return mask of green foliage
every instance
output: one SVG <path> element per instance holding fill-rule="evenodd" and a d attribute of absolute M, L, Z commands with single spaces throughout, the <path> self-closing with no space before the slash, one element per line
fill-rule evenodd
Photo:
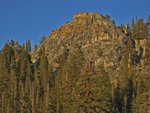
<path fill-rule="evenodd" d="M 137 19 L 135 25 L 134 22 L 132 23 L 133 37 L 135 39 L 139 39 L 137 40 L 144 39 L 148 38 L 148 30 L 146 24 L 145 24 L 143 19 Z"/>
<path fill-rule="evenodd" d="M 26 51 L 29 52 L 31 51 L 31 44 L 29 39 L 27 42 L 26 40 Z"/>
<path fill-rule="evenodd" d="M 125 42 L 123 53 L 117 66 L 117 70 L 110 70 L 104 65 L 100 62 L 96 62 L 90 58 L 86 57 L 84 52 L 82 47 L 77 45 L 73 48 L 69 48 L 65 46 L 60 49 L 62 49 L 61 53 L 56 56 L 54 62 L 51 62 L 46 53 L 46 48 L 43 46 L 39 46 L 39 55 L 36 61 L 32 62 L 31 55 L 31 48 L 30 39 L 25 43 L 27 44 L 19 45 L 19 43 L 12 40 L 8 42 L 0 52 L 0 113 L 147 113 L 150 109 L 150 105 L 149 101 L 150 97 L 150 93 L 149 58 L 150 56 L 148 52 L 150 44 L 148 39 L 149 19 L 146 24 L 142 19 L 137 19 L 136 22 L 133 20 L 131 28 L 129 24 L 121 26 L 120 29 L 124 32 L 125 36 L 126 44 Z M 144 58 L 142 53 L 137 53 L 136 47 L 139 45 L 134 42 L 137 40 L 142 40 L 147 38 L 146 46 L 141 49 L 145 48 L 146 53 Z M 101 48 L 99 52 L 98 50 L 99 57 L 104 57 L 105 53 Z M 110 19 L 107 15 L 105 18 Z M 41 43 L 46 39 L 44 38 Z M 143 61 L 147 62 L 142 64 Z M 89 54 L 89 50 L 86 54 Z"/>

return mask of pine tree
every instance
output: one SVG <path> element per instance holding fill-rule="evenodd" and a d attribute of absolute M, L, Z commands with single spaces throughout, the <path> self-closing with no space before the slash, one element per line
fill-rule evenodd
<path fill-rule="evenodd" d="M 82 80 L 81 82 L 82 78 L 81 75 L 83 75 L 83 70 L 81 70 L 84 66 L 85 59 L 84 58 L 83 53 L 80 46 L 78 46 L 72 51 L 71 51 L 69 56 L 68 57 L 68 63 L 69 67 L 67 67 L 71 70 L 69 71 L 70 73 L 70 78 L 71 82 L 68 83 L 70 83 L 71 93 L 71 98 L 72 104 L 71 111 L 75 111 L 73 112 L 76 113 L 81 112 L 81 109 L 80 109 L 83 104 L 82 99 L 83 99 L 81 95 L 82 87 L 84 87 L 80 85 L 82 85 Z"/>
<path fill-rule="evenodd" d="M 136 22 L 135 27 L 135 31 L 133 31 L 133 35 L 134 39 L 141 40 L 139 39 L 144 39 L 148 38 L 148 31 L 146 25 L 147 24 L 145 24 L 143 19 L 138 19 Z"/>
<path fill-rule="evenodd" d="M 123 95 L 122 90 L 119 85 L 118 83 L 116 89 L 115 87 L 114 98 L 114 103 L 113 101 L 114 108 L 114 112 L 117 113 L 123 113 L 123 103 L 124 105 L 123 100 Z"/>
<path fill-rule="evenodd" d="M 2 56 L 2 52 L 0 52 L 0 63 L 1 61 L 0 66 L 0 77 L 2 77 L 3 66 L 2 62 L 3 64 Z"/>
<path fill-rule="evenodd" d="M 42 108 L 43 110 L 41 111 L 46 112 L 47 112 L 48 108 L 49 94 L 49 86 L 48 82 L 49 78 L 48 75 L 49 77 L 48 72 L 48 62 L 47 58 L 45 54 L 45 48 L 43 47 L 40 52 L 40 69 L 42 81 L 41 86 L 42 89 L 43 87 L 43 96 L 42 94 L 43 101 L 42 106 L 44 107 Z"/>
<path fill-rule="evenodd" d="M 150 15 L 149 15 L 146 23 L 148 31 L 149 39 L 150 37 Z"/>
<path fill-rule="evenodd" d="M 30 40 L 27 40 L 26 43 L 26 51 L 29 52 L 31 51 L 31 45 Z"/>

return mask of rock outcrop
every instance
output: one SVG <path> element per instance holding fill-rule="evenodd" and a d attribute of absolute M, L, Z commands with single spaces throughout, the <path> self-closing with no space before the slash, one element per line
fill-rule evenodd
<path fill-rule="evenodd" d="M 94 63 L 97 68 L 99 65 L 103 65 L 106 70 L 110 68 L 115 68 L 116 70 L 120 59 L 121 59 L 121 55 L 123 52 L 124 45 L 123 40 L 125 38 L 125 34 L 118 28 L 113 23 L 108 16 L 104 16 L 98 13 L 86 13 L 82 12 L 84 13 L 79 13 L 74 16 L 73 20 L 65 24 L 59 28 L 53 31 L 44 41 L 37 49 L 33 51 L 33 58 L 32 56 L 33 61 L 37 61 L 35 60 L 38 59 L 39 51 L 42 46 L 45 47 L 45 53 L 47 54 L 49 61 L 54 67 L 59 65 L 59 62 L 55 62 L 57 61 L 56 59 L 62 55 L 66 49 L 69 51 L 69 55 L 76 47 L 80 47 L 82 52 L 83 52 L 85 59 L 86 59 L 91 62 L 95 62 Z"/>

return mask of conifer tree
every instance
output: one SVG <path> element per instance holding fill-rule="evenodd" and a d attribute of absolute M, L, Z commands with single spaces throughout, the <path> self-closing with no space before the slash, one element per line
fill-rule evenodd
<path fill-rule="evenodd" d="M 43 98 L 42 96 L 43 100 L 43 105 L 42 103 L 43 107 L 42 110 L 43 108 L 43 112 L 47 112 L 48 108 L 49 94 L 49 86 L 48 82 L 49 78 L 48 75 L 49 77 L 48 72 L 48 62 L 47 58 L 45 54 L 45 48 L 43 47 L 40 52 L 40 69 L 42 81 L 41 86 L 42 89 L 43 87 L 43 96 L 42 94 Z"/>
<path fill-rule="evenodd" d="M 29 52 L 31 51 L 31 45 L 30 40 L 27 40 L 26 43 L 26 51 Z"/>
<path fill-rule="evenodd" d="M 143 19 L 138 19 L 136 22 L 135 27 L 135 31 L 133 31 L 133 35 L 134 39 L 141 40 L 139 39 L 144 39 L 148 38 L 148 31 L 146 25 L 147 24 L 145 24 Z"/>
<path fill-rule="evenodd" d="M 150 37 L 150 15 L 149 15 L 146 23 L 148 31 L 149 39 Z"/>

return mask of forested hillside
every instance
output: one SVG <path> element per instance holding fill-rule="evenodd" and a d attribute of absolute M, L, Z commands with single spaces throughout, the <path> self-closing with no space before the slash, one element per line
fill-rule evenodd
<path fill-rule="evenodd" d="M 134 18 L 131 24 L 127 23 L 126 25 L 116 26 L 115 23 L 108 15 L 104 16 L 98 13 L 77 13 L 74 17 L 72 21 L 68 22 L 59 28 L 55 30 L 48 36 L 35 48 L 31 50 L 31 44 L 29 39 L 25 44 L 20 45 L 17 41 L 11 40 L 7 42 L 0 52 L 0 113 L 150 113 L 150 15 L 146 21 L 141 18 Z"/>

